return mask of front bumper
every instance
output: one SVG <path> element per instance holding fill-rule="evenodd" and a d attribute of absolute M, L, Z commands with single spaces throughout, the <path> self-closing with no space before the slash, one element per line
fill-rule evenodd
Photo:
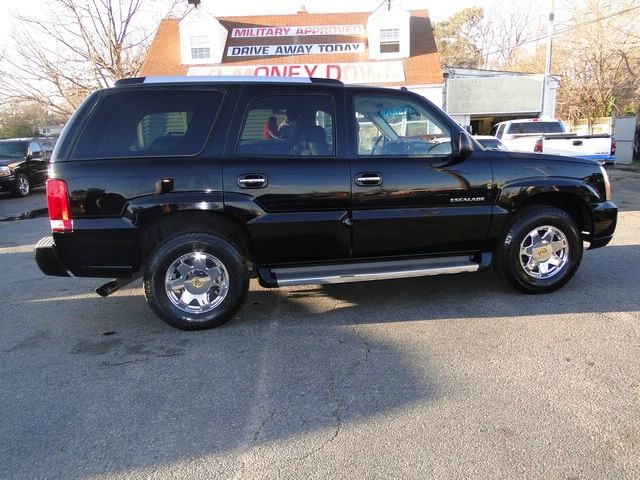
<path fill-rule="evenodd" d="M 9 176 L 4 176 L 0 177 L 0 192 L 8 191 L 12 191 L 15 187 L 16 183 L 16 179 L 15 175 L 7 175 Z"/>
<path fill-rule="evenodd" d="M 589 249 L 599 248 L 608 244 L 612 238 L 616 227 L 618 211 L 617 206 L 612 202 L 602 202 L 589 205 L 592 220 L 593 228 L 591 233 L 586 240 L 590 242 Z"/>
<path fill-rule="evenodd" d="M 55 243 L 52 235 L 41 239 L 36 245 L 34 250 L 34 254 L 37 265 L 44 274 L 54 276 L 70 277 L 66 267 L 65 267 L 60 260 L 56 251 Z"/>

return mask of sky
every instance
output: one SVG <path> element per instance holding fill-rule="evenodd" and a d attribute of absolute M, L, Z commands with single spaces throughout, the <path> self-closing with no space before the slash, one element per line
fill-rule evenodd
<path fill-rule="evenodd" d="M 383 0 L 271 0 L 267 1 L 247 0 L 235 0 L 226 2 L 218 0 L 201 0 L 208 10 L 217 15 L 223 16 L 244 15 L 254 15 L 276 13 L 294 13 L 303 5 L 310 12 L 373 11 Z M 9 0 L 0 0 L 0 52 L 9 47 L 10 41 L 9 34 L 15 26 L 12 14 L 17 11 L 24 15 L 36 15 L 46 10 L 46 5 L 49 0 L 23 0 L 16 2 Z M 439 21 L 464 8 L 474 5 L 488 7 L 495 4 L 498 0 L 444 0 L 401 0 L 407 9 L 427 9 L 433 21 Z M 157 24 L 171 2 L 167 0 L 144 0 L 143 5 L 147 17 L 152 25 Z"/>

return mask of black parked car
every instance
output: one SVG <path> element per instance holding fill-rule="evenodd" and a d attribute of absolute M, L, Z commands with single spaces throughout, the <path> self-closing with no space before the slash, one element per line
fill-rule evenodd
<path fill-rule="evenodd" d="M 186 330 L 215 327 L 230 319 L 242 304 L 252 274 L 266 287 L 332 283 L 478 271 L 493 266 L 502 277 L 527 294 L 555 291 L 571 278 L 581 261 L 584 240 L 593 248 L 605 246 L 613 236 L 618 210 L 611 201 L 607 173 L 593 160 L 483 149 L 453 120 L 423 97 L 406 91 L 346 85 L 330 80 L 245 78 L 212 80 L 190 77 L 131 79 L 90 95 L 73 116 L 54 153 L 46 192 L 53 236 L 42 239 L 34 250 L 39 267 L 46 275 L 116 277 L 96 291 L 105 296 L 142 274 L 145 294 L 152 309 L 169 324 Z"/>
<path fill-rule="evenodd" d="M 44 185 L 47 178 L 47 173 L 50 159 L 53 148 L 53 142 L 47 139 L 31 138 L 0 139 L 0 192 L 9 191 L 18 196 L 28 196 L 31 192 L 32 188 Z"/>

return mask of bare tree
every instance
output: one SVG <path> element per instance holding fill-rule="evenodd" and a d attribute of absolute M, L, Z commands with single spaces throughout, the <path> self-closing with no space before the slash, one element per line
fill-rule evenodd
<path fill-rule="evenodd" d="M 585 118 L 591 119 L 619 114 L 632 114 L 638 111 L 640 91 L 640 24 L 636 21 L 640 10 L 634 0 L 589 0 L 585 3 L 574 1 L 574 23 L 575 27 L 558 37 L 554 47 L 558 50 L 558 61 L 554 62 L 554 70 L 563 75 L 558 98 L 558 111 L 560 116 L 570 119 Z"/>
<path fill-rule="evenodd" d="M 95 89 L 110 86 L 117 79 L 136 75 L 147 51 L 152 30 L 157 25 L 145 25 L 141 16 L 143 0 L 50 0 L 48 12 L 36 17 L 16 16 L 20 26 L 13 34 L 14 49 L 11 55 L 6 55 L 0 68 L 0 89 L 8 101 L 35 102 L 52 112 L 66 115 L 70 114 L 89 93 Z M 167 7 L 167 1 L 161 2 L 163 7 Z"/>
<path fill-rule="evenodd" d="M 547 9 L 533 9 L 532 2 L 519 0 L 508 4 L 502 4 L 503 8 L 494 8 L 487 15 L 487 22 L 485 27 L 486 35 L 490 35 L 490 42 L 487 46 L 489 51 L 485 55 L 485 64 L 493 68 L 505 70 L 516 70 L 521 59 L 529 55 L 528 47 L 534 39 L 541 35 L 544 28 L 542 20 Z"/>
<path fill-rule="evenodd" d="M 542 20 L 545 16 L 541 10 L 534 11 L 529 1 L 515 0 L 513 2 L 492 8 L 486 11 L 479 7 L 467 8 L 436 24 L 434 30 L 436 41 L 443 63 L 448 66 L 457 67 L 513 70 L 517 68 L 521 59 L 530 55 L 525 47 L 530 44 L 531 40 L 539 36 L 544 27 Z"/>

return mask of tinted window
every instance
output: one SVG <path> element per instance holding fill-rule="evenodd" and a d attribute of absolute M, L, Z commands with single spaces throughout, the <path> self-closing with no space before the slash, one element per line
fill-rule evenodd
<path fill-rule="evenodd" d="M 443 156 L 451 153 L 451 132 L 449 128 L 420 105 L 408 99 L 396 97 L 370 96 L 356 96 L 354 100 L 356 116 L 355 120 L 359 155 L 410 156 Z"/>
<path fill-rule="evenodd" d="M 189 90 L 163 90 L 158 90 L 114 92 L 107 95 L 96 107 L 82 133 L 72 156 L 73 159 L 126 158 L 157 156 L 183 156 L 196 155 L 202 151 L 214 120 L 222 101 L 222 94 L 218 92 Z"/>
<path fill-rule="evenodd" d="M 42 149 L 41 145 L 37 142 L 30 142 L 29 145 L 29 149 L 31 152 L 33 156 L 40 156 L 42 153 Z"/>
<path fill-rule="evenodd" d="M 550 133 L 563 133 L 563 131 L 560 123 L 556 122 L 528 122 L 524 123 L 515 123 L 511 125 L 509 134 L 527 134 Z"/>
<path fill-rule="evenodd" d="M 334 154 L 334 133 L 333 120 L 334 116 L 333 103 L 328 95 L 292 95 L 274 95 L 262 97 L 251 103 L 246 114 L 237 152 L 242 155 L 287 156 L 330 156 Z"/>

